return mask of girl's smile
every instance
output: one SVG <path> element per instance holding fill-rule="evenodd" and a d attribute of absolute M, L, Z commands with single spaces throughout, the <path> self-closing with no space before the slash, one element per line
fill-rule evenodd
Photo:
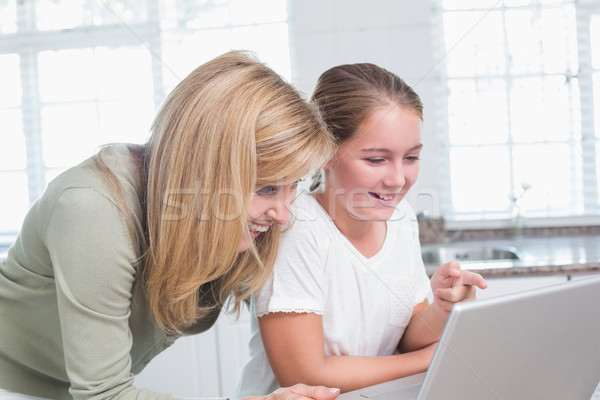
<path fill-rule="evenodd" d="M 397 195 L 398 194 L 383 194 L 379 193 L 369 192 L 369 194 L 377 200 L 382 202 L 389 203 L 393 202 L 393 201 Z"/>

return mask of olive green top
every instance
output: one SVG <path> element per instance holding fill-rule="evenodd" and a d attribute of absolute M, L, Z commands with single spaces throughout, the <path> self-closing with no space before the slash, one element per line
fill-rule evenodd
<path fill-rule="evenodd" d="M 32 207 L 26 217 L 21 232 L 5 259 L 0 262 L 0 388 L 14 392 L 55 399 L 174 399 L 169 395 L 153 393 L 133 387 L 133 374 L 139 373 L 150 360 L 173 343 L 176 338 L 168 335 L 158 327 L 148 308 L 136 261 L 143 251 L 137 243 L 132 243 L 123 215 L 113 194 L 95 166 L 93 160 L 89 159 L 63 173 L 50 184 L 44 194 Z M 138 193 L 141 189 L 135 164 L 125 144 L 111 150 L 103 159 L 118 178 L 125 191 L 125 197 L 139 223 L 142 213 Z M 220 311 L 220 306 L 189 332 L 204 332 L 213 325 Z"/>

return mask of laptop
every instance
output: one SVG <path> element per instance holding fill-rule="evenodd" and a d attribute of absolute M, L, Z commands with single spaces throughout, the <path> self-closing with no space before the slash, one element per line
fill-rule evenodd
<path fill-rule="evenodd" d="M 600 381 L 600 275 L 503 296 L 456 304 L 450 315 L 431 363 L 427 372 L 341 394 L 338 400 L 438 400 L 442 399 L 505 400 L 524 399 L 561 400 L 590 399 Z"/>

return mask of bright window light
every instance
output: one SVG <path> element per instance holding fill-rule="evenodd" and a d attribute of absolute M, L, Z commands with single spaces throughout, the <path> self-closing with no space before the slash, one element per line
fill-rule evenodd
<path fill-rule="evenodd" d="M 600 220 L 600 156 L 598 152 L 600 133 L 600 10 L 588 9 L 584 3 L 571 0 L 549 0 L 532 2 L 523 0 L 479 1 L 439 0 L 437 17 L 440 22 L 438 58 L 444 60 L 445 67 L 440 70 L 439 79 L 442 84 L 441 108 L 439 136 L 443 151 L 440 166 L 443 215 L 451 222 L 511 219 L 514 198 L 525 186 L 530 187 L 521 200 L 520 207 L 528 219 L 567 218 L 583 218 Z"/>
<path fill-rule="evenodd" d="M 103 144 L 114 142 L 144 143 L 147 139 L 155 111 L 165 97 L 185 76 L 202 63 L 232 49 L 250 50 L 286 79 L 291 77 L 287 19 L 287 2 L 279 0 L 216 0 L 208 2 L 181 0 L 33 0 L 29 1 L 0 0 L 0 118 L 4 130 L 0 138 L 0 184 L 3 194 L 0 198 L 0 238 L 16 234 L 27 209 L 40 195 L 49 181 L 65 169 L 92 155 Z"/>

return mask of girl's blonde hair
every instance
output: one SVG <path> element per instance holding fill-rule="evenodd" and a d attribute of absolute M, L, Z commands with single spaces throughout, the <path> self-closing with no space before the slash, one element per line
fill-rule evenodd
<path fill-rule="evenodd" d="M 351 138 L 363 121 L 374 111 L 390 105 L 397 105 L 405 109 L 412 110 L 423 120 L 423 104 L 417 93 L 403 80 L 392 72 L 371 63 L 358 63 L 356 64 L 346 64 L 333 67 L 322 73 L 318 80 L 310 101 L 317 106 L 326 125 L 339 143 Z"/>
<path fill-rule="evenodd" d="M 322 73 L 318 80 L 310 100 L 312 104 L 316 105 L 328 129 L 333 135 L 338 146 L 353 136 L 362 122 L 375 111 L 391 105 L 396 105 L 408 110 L 412 110 L 422 121 L 423 117 L 423 105 L 419 96 L 407 83 L 394 73 L 372 63 L 358 63 L 335 66 Z M 316 190 L 322 182 L 323 178 L 322 171 L 318 170 L 312 177 L 311 190 Z"/>
<path fill-rule="evenodd" d="M 146 207 L 145 238 L 147 249 L 141 261 L 148 302 L 158 324 L 169 333 L 182 333 L 215 307 L 222 307 L 229 298 L 235 311 L 239 312 L 242 303 L 254 291 L 262 286 L 272 271 L 278 248 L 280 229 L 274 226 L 253 241 L 250 250 L 242 253 L 238 251 L 242 238 L 248 234 L 247 212 L 252 192 L 263 185 L 292 183 L 328 161 L 335 151 L 334 140 L 324 126 L 316 110 L 303 99 L 295 89 L 269 68 L 245 52 L 230 52 L 204 64 L 188 75 L 168 96 L 153 122 L 151 138 L 138 152 L 143 180 L 148 183 L 144 201 Z"/>

